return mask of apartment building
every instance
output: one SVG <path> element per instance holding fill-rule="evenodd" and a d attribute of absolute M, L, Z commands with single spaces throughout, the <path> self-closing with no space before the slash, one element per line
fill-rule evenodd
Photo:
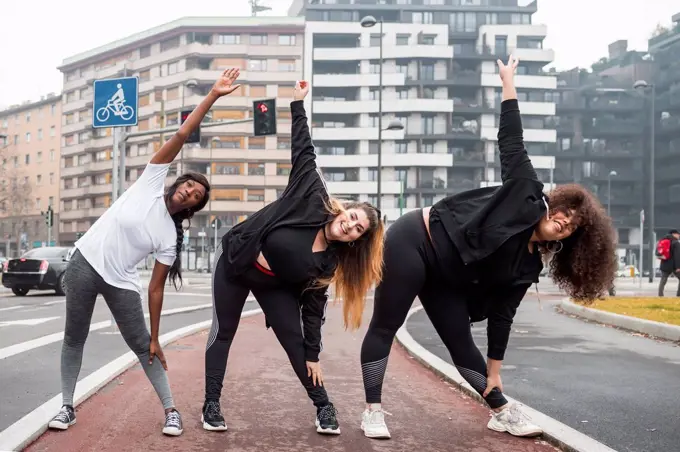
<path fill-rule="evenodd" d="M 185 145 L 183 152 L 184 170 L 212 174 L 212 199 L 207 208 L 191 219 L 190 246 L 201 246 L 200 232 L 208 230 L 209 216 L 216 216 L 227 226 L 232 225 L 274 200 L 287 183 L 290 166 L 290 104 L 295 81 L 301 78 L 304 19 L 291 17 L 199 18 L 188 17 L 171 22 L 66 59 L 60 68 L 64 75 L 63 94 L 62 213 L 60 227 L 63 240 L 72 243 L 111 205 L 112 129 L 92 129 L 92 88 L 94 80 L 112 78 L 125 74 L 139 77 L 139 124 L 128 131 L 145 131 L 178 124 L 181 110 L 196 106 L 209 91 L 214 82 L 225 68 L 236 67 L 241 68 L 240 89 L 217 102 L 210 114 L 209 121 L 233 120 L 250 118 L 254 99 L 277 98 L 278 136 L 252 137 L 252 123 L 202 128 L 200 145 Z M 153 152 L 157 151 L 165 137 L 150 136 L 128 139 L 126 146 L 126 187 L 134 182 L 141 173 Z M 173 165 L 168 180 L 169 185 L 177 175 L 177 165 Z"/>
<path fill-rule="evenodd" d="M 650 39 L 648 43 L 649 51 L 654 61 L 656 71 L 653 79 L 656 86 L 656 113 L 657 127 L 655 152 L 656 160 L 655 176 L 656 198 L 656 218 L 657 234 L 664 234 L 671 228 L 680 228 L 680 12 L 672 17 L 673 24 L 663 33 Z"/>
<path fill-rule="evenodd" d="M 405 211 L 432 204 L 447 195 L 474 188 L 501 183 L 496 142 L 501 86 L 495 61 L 512 53 L 520 58 L 517 82 L 522 108 L 527 146 L 542 179 L 549 184 L 554 161 L 548 150 L 555 147 L 556 133 L 553 122 L 556 77 L 543 73 L 542 68 L 554 59 L 553 51 L 542 48 L 547 27 L 531 24 L 531 18 L 537 3 L 519 7 L 516 0 L 485 0 L 424 2 L 413 0 L 368 0 L 341 2 L 310 0 L 295 0 L 288 14 L 306 16 L 305 77 L 312 80 L 311 123 L 319 162 L 332 193 L 342 197 L 377 202 L 378 125 L 379 93 L 382 87 L 383 128 L 394 119 L 404 126 L 403 130 L 387 130 L 382 133 L 381 206 L 390 223 Z M 383 79 L 380 87 L 380 23 L 368 29 L 361 26 L 361 19 L 368 16 L 382 19 Z M 400 209 L 403 197 L 406 209 Z"/>
<path fill-rule="evenodd" d="M 640 210 L 649 209 L 649 140 L 646 124 L 650 123 L 649 106 L 643 93 L 637 91 L 633 86 L 637 80 L 649 80 L 653 72 L 652 62 L 645 57 L 646 52 L 632 51 L 627 50 L 627 40 L 613 42 L 609 47 L 609 54 L 596 63 L 588 70 L 578 68 L 558 74 L 557 123 L 557 135 L 555 180 L 557 184 L 574 182 L 582 184 L 589 188 L 609 211 L 618 234 L 619 247 L 629 253 L 638 251 L 640 240 Z"/>
<path fill-rule="evenodd" d="M 48 239 L 48 228 L 43 213 L 51 206 L 54 212 L 54 226 L 51 232 L 52 242 L 59 243 L 58 229 L 59 203 L 61 100 L 59 95 L 51 93 L 35 102 L 26 102 L 0 111 L 0 157 L 1 161 L 0 176 L 0 255 L 9 256 L 16 256 L 32 248 L 42 246 Z"/>

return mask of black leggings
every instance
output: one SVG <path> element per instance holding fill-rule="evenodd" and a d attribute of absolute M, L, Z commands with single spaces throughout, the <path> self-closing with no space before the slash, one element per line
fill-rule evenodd
<path fill-rule="evenodd" d="M 315 406 L 319 407 L 327 405 L 329 400 L 324 386 L 315 386 L 307 373 L 299 301 L 299 294 L 289 288 L 280 285 L 275 277 L 267 275 L 253 266 L 252 270 L 237 278 L 229 279 L 225 277 L 225 260 L 222 255 L 222 247 L 219 245 L 216 255 L 216 265 L 213 271 L 213 320 L 207 343 L 205 357 L 205 400 L 219 400 L 223 385 L 229 350 L 238 327 L 242 311 L 249 292 L 253 292 L 277 338 L 287 354 L 294 370 Z"/>
<path fill-rule="evenodd" d="M 427 233 L 420 209 L 400 217 L 387 231 L 384 256 L 385 262 L 383 280 L 376 290 L 373 315 L 362 345 L 361 358 L 363 379 L 367 403 L 381 403 L 382 386 L 392 343 L 397 330 L 401 327 L 416 296 L 419 298 L 436 331 L 447 348 L 458 371 L 480 395 L 485 391 L 487 374 L 485 359 L 473 341 L 466 297 L 458 294 L 439 275 L 435 252 Z M 485 399 L 491 408 L 499 408 L 508 402 L 499 389 L 493 389 Z"/>

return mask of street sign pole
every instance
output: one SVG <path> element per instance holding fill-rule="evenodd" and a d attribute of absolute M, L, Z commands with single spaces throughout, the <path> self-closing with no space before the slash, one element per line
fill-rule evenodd
<path fill-rule="evenodd" d="M 643 257 L 644 243 L 643 237 L 644 225 L 644 209 L 640 211 L 640 234 L 639 251 L 640 255 L 639 264 L 640 278 L 639 283 L 639 287 L 642 287 L 643 271 L 643 265 L 644 261 Z"/>
<path fill-rule="evenodd" d="M 119 128 L 113 126 L 112 130 L 113 138 L 112 161 L 112 171 L 111 175 L 112 181 L 112 203 L 118 199 L 119 189 L 119 159 L 120 137 Z"/>

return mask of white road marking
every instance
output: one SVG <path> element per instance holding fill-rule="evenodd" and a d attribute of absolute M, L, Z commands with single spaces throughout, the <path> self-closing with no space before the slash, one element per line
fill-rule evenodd
<path fill-rule="evenodd" d="M 0 308 L 0 311 L 6 311 L 18 309 L 27 307 L 29 306 L 25 306 L 22 305 L 18 306 L 12 306 L 4 308 Z"/>
<path fill-rule="evenodd" d="M 0 321 L 0 327 L 15 326 L 35 326 L 52 320 L 59 319 L 60 315 L 55 317 L 38 318 L 30 319 L 25 319 L 9 321 Z"/>

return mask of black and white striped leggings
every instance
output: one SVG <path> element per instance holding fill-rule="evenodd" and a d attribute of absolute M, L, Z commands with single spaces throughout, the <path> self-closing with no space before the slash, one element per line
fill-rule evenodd
<path fill-rule="evenodd" d="M 458 371 L 480 395 L 485 391 L 487 374 L 485 359 L 476 346 L 472 336 L 467 301 L 456 296 L 437 274 L 436 255 L 424 224 L 421 210 L 416 210 L 401 217 L 387 230 L 385 247 L 383 280 L 376 290 L 373 315 L 362 345 L 361 356 L 362 371 L 367 403 L 381 403 L 382 387 L 390 351 L 395 334 L 404 322 L 415 298 L 419 298 L 436 331 L 447 348 Z M 493 389 L 485 399 L 491 408 L 499 408 L 508 402 L 499 389 Z"/>

